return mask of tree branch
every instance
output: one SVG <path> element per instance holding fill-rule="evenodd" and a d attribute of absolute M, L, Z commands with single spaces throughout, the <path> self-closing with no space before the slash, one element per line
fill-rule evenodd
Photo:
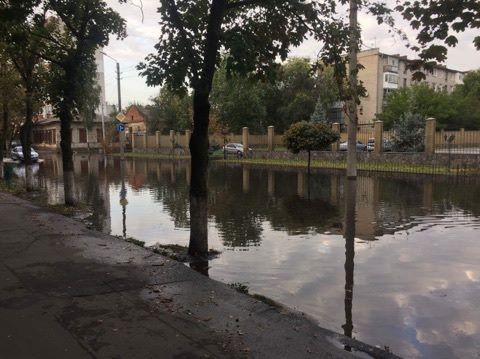
<path fill-rule="evenodd" d="M 264 0 L 239 0 L 237 1 L 228 3 L 227 6 L 227 10 L 236 9 L 241 7 L 245 7 L 254 5 L 258 5 L 265 2 Z"/>

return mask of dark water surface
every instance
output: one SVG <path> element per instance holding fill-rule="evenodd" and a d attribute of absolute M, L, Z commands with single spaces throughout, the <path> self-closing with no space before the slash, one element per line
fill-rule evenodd
<path fill-rule="evenodd" d="M 212 163 L 210 173 L 209 247 L 223 252 L 218 258 L 210 261 L 209 276 L 227 283 L 239 282 L 248 286 L 251 293 L 259 293 L 304 312 L 316 319 L 321 326 L 349 335 L 373 345 L 386 346 L 395 353 L 408 358 L 480 358 L 480 182 L 459 183 L 451 179 L 377 174 L 358 178 L 356 190 L 339 173 L 315 172 L 309 180 L 304 170 L 270 169 Z M 91 226 L 107 233 L 130 236 L 152 245 L 157 243 L 188 245 L 188 193 L 189 163 L 151 160 L 126 160 L 123 191 L 119 160 L 77 156 L 75 160 L 76 188 L 78 199 L 92 206 Z M 37 184 L 47 190 L 49 204 L 62 203 L 61 163 L 58 157 L 50 156 L 37 169 Z M 9 169 L 9 176 L 22 176 L 22 168 Z"/>

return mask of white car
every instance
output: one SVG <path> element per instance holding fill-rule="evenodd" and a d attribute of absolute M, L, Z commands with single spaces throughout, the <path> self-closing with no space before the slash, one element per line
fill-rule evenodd
<path fill-rule="evenodd" d="M 10 155 L 13 160 L 24 161 L 23 149 L 22 146 L 16 146 L 12 148 L 11 153 Z M 39 159 L 39 155 L 31 146 L 31 159 L 33 162 L 37 162 Z"/>
<path fill-rule="evenodd" d="M 243 144 L 235 143 L 228 143 L 223 147 L 223 151 L 224 151 L 228 154 L 234 154 L 240 157 L 242 157 L 244 154 L 244 148 Z M 250 152 L 253 150 L 250 148 L 247 150 Z"/>

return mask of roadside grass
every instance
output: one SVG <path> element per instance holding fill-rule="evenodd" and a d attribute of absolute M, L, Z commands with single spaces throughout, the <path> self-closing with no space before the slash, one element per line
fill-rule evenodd
<path fill-rule="evenodd" d="M 478 170 L 474 169 L 459 168 L 459 169 L 442 166 L 413 164 L 397 163 L 373 162 L 358 162 L 358 171 L 383 172 L 412 173 L 419 174 L 454 175 L 458 173 L 464 174 L 478 174 Z M 260 158 L 252 158 L 242 159 L 230 154 L 225 160 L 223 150 L 220 149 L 210 154 L 210 157 L 218 162 L 259 165 L 265 166 L 280 167 L 307 168 L 307 159 L 282 159 Z M 172 155 L 156 153 L 149 153 L 136 152 L 124 154 L 126 158 L 164 159 L 171 160 L 189 160 L 191 156 L 183 155 Z M 323 160 L 313 159 L 311 164 L 311 168 L 324 169 L 335 169 L 342 170 L 346 169 L 346 161 Z M 279 151 L 284 151 L 283 146 L 275 149 Z M 110 155 L 116 157 L 121 156 L 116 153 Z"/>
<path fill-rule="evenodd" d="M 365 162 L 358 162 L 358 170 L 362 171 L 381 172 L 395 172 L 404 173 L 427 174 L 443 174 L 447 175 L 457 173 L 451 169 L 450 171 L 448 167 L 440 166 L 433 166 L 409 164 L 391 163 Z M 307 160 L 297 159 L 227 159 L 220 162 L 247 164 L 268 166 L 285 167 L 307 168 Z M 346 161 L 312 160 L 311 167 L 313 168 L 336 169 L 346 169 Z"/>
<path fill-rule="evenodd" d="M 159 153 L 154 153 L 134 152 L 128 152 L 124 154 L 125 158 L 130 158 L 151 159 L 161 159 L 178 160 L 178 159 L 182 160 L 186 160 L 190 159 L 190 156 L 186 155 L 174 155 Z M 111 153 L 113 154 L 109 154 L 109 156 L 116 157 L 120 157 L 120 153 Z"/>

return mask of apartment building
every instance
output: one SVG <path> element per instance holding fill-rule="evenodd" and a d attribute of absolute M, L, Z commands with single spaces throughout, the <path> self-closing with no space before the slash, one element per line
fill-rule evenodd
<path fill-rule="evenodd" d="M 359 53 L 358 58 L 359 63 L 365 68 L 359 72 L 359 79 L 363 84 L 367 91 L 367 96 L 363 98 L 359 107 L 359 124 L 371 123 L 375 118 L 376 114 L 381 113 L 385 97 L 391 92 L 400 88 L 409 87 L 419 82 L 412 81 L 412 71 L 408 69 L 409 60 L 406 56 L 394 55 L 389 55 L 381 53 L 379 49 L 370 49 Z M 421 82 L 425 83 L 436 91 L 443 91 L 452 92 L 456 85 L 463 83 L 464 72 L 450 69 L 444 66 L 440 66 L 435 67 L 432 73 L 425 71 L 426 79 Z"/>

